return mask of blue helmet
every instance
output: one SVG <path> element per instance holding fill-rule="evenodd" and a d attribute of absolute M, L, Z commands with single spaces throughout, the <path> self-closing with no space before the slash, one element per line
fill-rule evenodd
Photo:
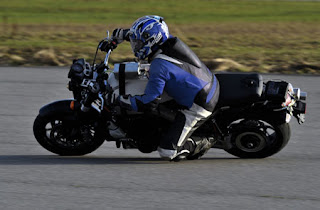
<path fill-rule="evenodd" d="M 163 44 L 169 37 L 169 31 L 167 26 L 162 17 L 150 15 L 151 16 L 145 16 L 138 19 L 133 23 L 130 29 L 129 34 L 130 41 L 133 52 L 136 57 L 142 60 L 146 58 L 153 52 L 159 49 L 159 46 Z"/>

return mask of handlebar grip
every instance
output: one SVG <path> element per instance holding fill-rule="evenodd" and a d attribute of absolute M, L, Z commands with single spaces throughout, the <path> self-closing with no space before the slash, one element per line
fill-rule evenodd
<path fill-rule="evenodd" d="M 107 51 L 116 49 L 117 46 L 117 42 L 113 40 L 109 41 L 111 42 L 107 41 L 102 41 L 104 42 L 100 43 L 98 48 L 102 51 L 109 52 Z"/>

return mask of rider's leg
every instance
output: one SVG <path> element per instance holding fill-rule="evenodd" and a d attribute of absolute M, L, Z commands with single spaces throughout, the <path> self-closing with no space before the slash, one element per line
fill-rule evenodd
<path fill-rule="evenodd" d="M 171 160 L 179 156 L 183 159 L 188 155 L 194 152 L 199 143 L 195 142 L 193 149 L 189 139 L 192 134 L 212 113 L 194 103 L 190 109 L 184 110 L 178 113 L 174 121 L 170 127 L 167 133 L 161 138 L 159 147 L 158 151 L 161 157 L 168 160 Z M 186 142 L 190 142 L 185 147 L 184 146 Z"/>

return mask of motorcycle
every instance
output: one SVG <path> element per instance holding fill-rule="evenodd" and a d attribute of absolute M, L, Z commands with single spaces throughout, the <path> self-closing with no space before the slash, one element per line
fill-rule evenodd
<path fill-rule="evenodd" d="M 116 99 L 120 95 L 142 95 L 148 80 L 148 73 L 149 65 L 137 62 L 127 62 L 115 64 L 114 69 L 110 69 L 108 61 L 112 51 L 112 46 L 107 52 L 104 60 L 99 64 L 95 63 L 99 47 L 103 41 L 113 43 L 109 36 L 99 43 L 92 65 L 82 59 L 74 60 L 68 75 L 69 80 L 68 88 L 73 94 L 73 99 L 68 99 L 56 101 L 43 106 L 35 120 L 33 128 L 34 136 L 41 146 L 53 153 L 64 156 L 75 156 L 83 155 L 93 152 L 105 142 L 115 142 L 117 148 L 136 149 L 144 153 L 150 153 L 157 150 L 161 134 L 166 131 L 178 110 L 173 100 L 165 92 L 161 97 L 157 109 L 147 112 L 134 112 L 120 106 Z M 204 137 L 214 140 L 213 149 L 222 149 L 235 156 L 242 158 L 265 158 L 275 154 L 285 147 L 289 140 L 291 133 L 289 123 L 293 115 L 301 125 L 305 120 L 307 94 L 286 81 L 272 81 L 263 82 L 262 75 L 255 73 L 217 73 L 216 76 L 220 84 L 220 96 L 218 104 L 209 119 L 198 128 L 191 137 Z"/>

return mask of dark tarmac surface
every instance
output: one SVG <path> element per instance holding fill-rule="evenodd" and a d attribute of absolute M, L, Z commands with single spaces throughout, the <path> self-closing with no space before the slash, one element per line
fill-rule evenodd
<path fill-rule="evenodd" d="M 157 153 L 143 154 L 136 150 L 129 150 L 117 149 L 114 143 L 106 142 L 96 151 L 88 155 L 80 157 L 59 157 L 45 150 L 38 144 L 33 136 L 32 126 L 39 109 L 44 105 L 52 101 L 72 97 L 71 93 L 66 89 L 68 68 L 22 68 L 0 67 L 0 205 L 1 209 L 142 209 L 320 209 L 320 151 L 319 137 L 320 119 L 320 93 L 320 76 L 303 76 L 263 75 L 264 79 L 285 79 L 308 93 L 307 122 L 299 126 L 295 119 L 291 120 L 292 137 L 287 146 L 279 153 L 269 158 L 248 160 L 234 157 L 221 150 L 210 150 L 201 160 L 185 161 L 177 163 L 159 160 Z"/>

